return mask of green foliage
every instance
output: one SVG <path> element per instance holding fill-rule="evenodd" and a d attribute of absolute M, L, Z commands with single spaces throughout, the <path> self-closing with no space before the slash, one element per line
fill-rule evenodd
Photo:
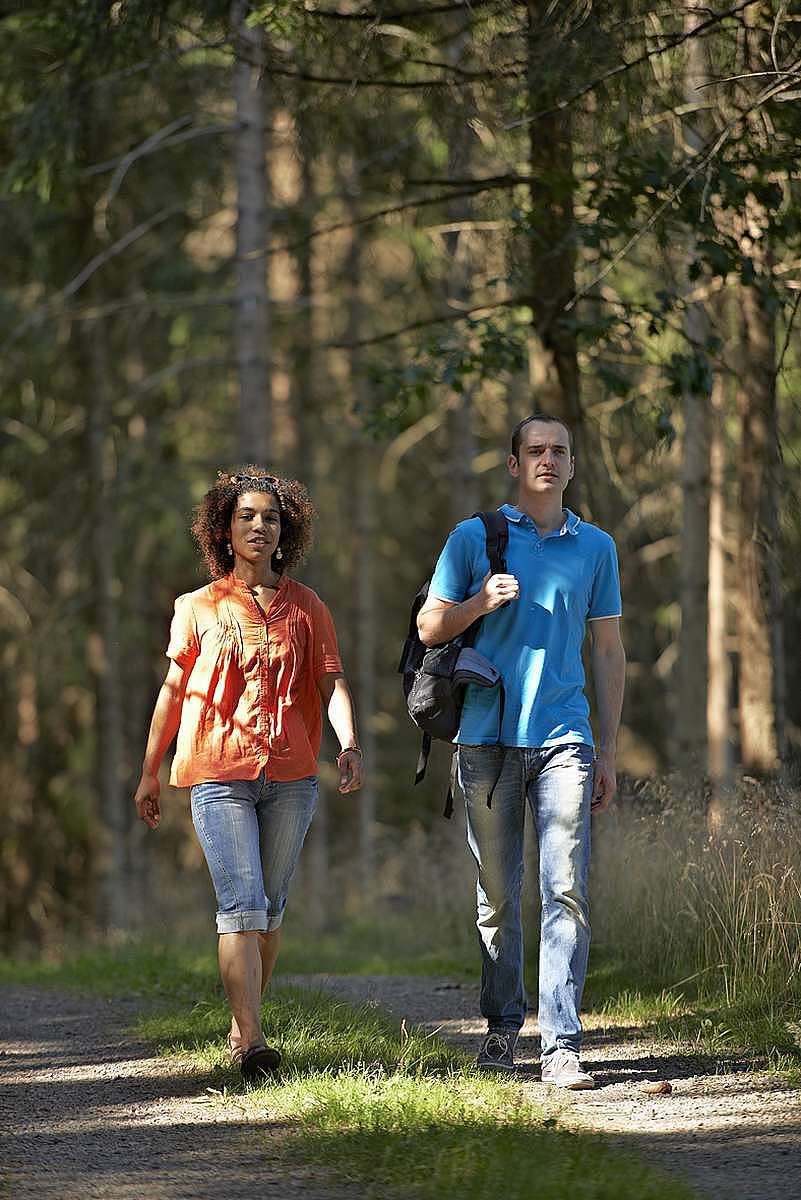
<path fill-rule="evenodd" d="M 300 36 L 308 37 L 314 24 L 303 8 L 292 0 L 274 0 L 270 3 L 255 5 L 247 19 L 247 24 L 252 27 L 260 26 L 273 37 L 294 38 Z"/>
<path fill-rule="evenodd" d="M 416 351 L 413 357 L 402 365 L 389 365 L 377 358 L 367 367 L 372 390 L 369 404 L 355 406 L 366 429 L 377 437 L 393 434 L 413 423 L 438 402 L 443 393 L 462 394 L 473 391 L 488 380 L 494 381 L 521 371 L 525 362 L 525 330 L 520 325 L 487 318 L 477 319 L 466 317 L 458 331 L 448 325 L 430 336 Z"/>
<path fill-rule="evenodd" d="M 647 4 L 554 10 L 533 39 L 524 28 L 525 6 L 484 5 L 463 28 L 463 12 L 398 15 L 383 29 L 370 21 L 333 21 L 283 0 L 252 7 L 277 70 L 266 72 L 272 200 L 269 270 L 275 293 L 269 335 L 274 393 L 273 465 L 308 482 L 322 517 L 307 580 L 330 602 L 345 646 L 359 645 L 354 564 L 373 551 L 377 617 L 375 711 L 362 717 L 375 730 L 378 821 L 391 833 L 436 821 L 443 768 L 434 763 L 427 795 L 407 785 L 416 747 L 393 671 L 409 598 L 464 503 L 456 492 L 451 413 L 468 410 L 475 455 L 471 484 L 482 506 L 507 498 L 503 453 L 509 426 L 531 403 L 532 250 L 576 253 L 577 305 L 555 313 L 549 333 L 574 344 L 594 471 L 592 505 L 619 538 L 632 677 L 628 729 L 655 769 L 669 762 L 673 676 L 667 668 L 678 632 L 676 552 L 645 558 L 649 546 L 674 544 L 682 523 L 676 495 L 681 393 L 708 396 L 710 372 L 723 369 L 734 390 L 741 353 L 738 288 L 750 286 L 788 343 L 778 384 L 783 447 L 782 514 L 788 607 L 798 606 L 801 521 L 793 483 L 801 442 L 793 280 L 801 233 L 797 172 L 799 106 L 779 102 L 732 126 L 714 159 L 693 177 L 682 126 L 684 49 L 593 82 L 654 46 Z M 0 898 L 2 942 L 57 949 L 61 936 L 90 928 L 102 903 L 99 882 L 111 838 L 97 764 L 103 721 L 102 650 L 119 648 L 119 774 L 133 787 L 175 597 L 204 583 L 186 530 L 191 510 L 217 469 L 236 457 L 234 189 L 229 3 L 104 3 L 58 1 L 17 7 L 1 19 L 0 74 L 4 286 L 0 301 L 0 513 L 0 653 L 8 682 L 0 706 L 8 741 L 1 765 L 0 871 L 11 882 Z M 159 876 L 178 889 L 196 858 L 190 822 L 174 800 L 175 820 L 154 845 L 135 838 L 130 811 L 114 826 L 142 894 L 129 908 L 138 914 Z M 761 82 L 734 81 L 741 26 L 732 17 L 705 36 L 718 86 L 706 90 L 717 129 L 733 106 L 746 110 Z M 530 189 L 531 134 L 541 150 L 559 124 L 546 117 L 522 126 L 515 119 L 561 104 L 590 83 L 592 89 L 569 106 L 573 170 L 543 168 Z M 367 432 L 377 481 L 369 503 L 377 532 L 366 552 L 355 510 L 353 455 Z M 731 298 L 732 314 L 715 319 L 718 339 L 691 347 L 682 325 L 694 292 Z M 328 849 L 333 860 L 357 844 L 357 808 L 333 795 Z M 96 532 L 106 522 L 109 530 L 111 635 L 100 614 Z M 539 218 L 549 197 L 573 202 L 564 244 L 549 246 Z M 787 657 L 790 720 L 801 726 L 797 639 L 790 622 Z M 426 325 L 456 304 L 494 315 Z M 790 53 L 792 22 L 776 20 L 774 46 L 779 56 Z M 728 428 L 728 491 L 737 493 L 733 416 Z M 678 10 L 660 16 L 665 39 L 682 28 Z M 467 180 L 495 180 L 453 203 Z M 391 440 L 423 419 L 420 441 Z M 138 237 L 135 231 L 166 210 L 175 214 Z M 774 2 L 764 9 L 766 35 L 781 12 Z M 328 75 L 345 82 L 320 86 L 303 75 Z M 525 81 L 528 55 L 537 69 L 530 90 Z"/>

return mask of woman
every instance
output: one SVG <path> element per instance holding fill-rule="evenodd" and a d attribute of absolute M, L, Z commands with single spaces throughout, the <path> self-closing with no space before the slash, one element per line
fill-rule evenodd
<path fill-rule="evenodd" d="M 190 787 L 193 820 L 216 891 L 219 969 L 233 1015 L 228 1041 L 232 1059 L 250 1082 L 279 1067 L 280 1053 L 266 1044 L 261 1027 L 261 998 L 278 956 L 287 891 L 316 805 L 322 698 L 342 749 L 337 758 L 341 793 L 360 788 L 362 767 L 351 696 L 341 666 L 333 623 L 328 609 L 314 592 L 285 574 L 302 561 L 309 544 L 314 510 L 302 485 L 249 466 L 234 475 L 221 474 L 197 509 L 193 530 L 213 582 L 177 599 L 167 655 L 171 662 L 155 706 L 141 776 L 134 800 L 139 816 L 153 830 L 160 821 L 158 769 L 164 754 L 177 733 L 177 744 L 170 777 L 172 786 Z"/>

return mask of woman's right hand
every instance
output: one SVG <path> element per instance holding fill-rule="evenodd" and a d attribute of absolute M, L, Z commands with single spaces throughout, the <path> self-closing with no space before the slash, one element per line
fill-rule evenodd
<path fill-rule="evenodd" d="M 157 776 L 143 772 L 134 797 L 134 802 L 139 818 L 147 824 L 150 829 L 156 829 L 160 822 L 160 785 Z"/>

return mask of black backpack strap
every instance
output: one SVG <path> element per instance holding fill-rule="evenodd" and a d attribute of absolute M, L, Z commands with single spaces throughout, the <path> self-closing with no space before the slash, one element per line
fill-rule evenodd
<path fill-rule="evenodd" d="M 483 522 L 485 532 L 486 552 L 489 560 L 491 574 L 506 573 L 505 553 L 508 542 L 508 525 L 506 517 L 501 510 L 496 509 L 472 514 Z M 478 618 L 461 636 L 462 645 L 473 647 L 483 618 Z"/>
<path fill-rule="evenodd" d="M 506 574 L 505 554 L 508 543 L 508 524 L 506 516 L 500 509 L 475 514 L 484 523 L 486 538 L 486 551 L 492 574 Z M 500 684 L 498 730 L 497 744 L 501 743 L 503 720 L 505 704 L 505 691 L 502 680 Z M 488 795 L 487 804 L 490 808 L 495 786 L 494 783 Z"/>
<path fill-rule="evenodd" d="M 486 551 L 492 574 L 506 573 L 505 553 L 508 542 L 508 523 L 504 514 L 500 509 L 476 513 L 472 515 L 479 517 L 484 525 L 486 541 Z"/>
<path fill-rule="evenodd" d="M 428 595 L 429 581 L 427 581 L 416 595 L 411 609 L 408 633 L 397 669 L 400 674 L 409 675 L 419 667 L 425 650 L 419 639 L 417 628 L 417 617 Z"/>
<path fill-rule="evenodd" d="M 430 733 L 424 732 L 421 739 L 421 746 L 417 764 L 414 784 L 419 784 L 425 776 L 432 743 L 432 739 Z"/>
<path fill-rule="evenodd" d="M 449 777 L 449 784 L 443 814 L 446 819 L 451 819 L 454 809 L 454 798 L 456 790 L 459 786 L 458 781 L 458 749 L 453 753 Z"/>

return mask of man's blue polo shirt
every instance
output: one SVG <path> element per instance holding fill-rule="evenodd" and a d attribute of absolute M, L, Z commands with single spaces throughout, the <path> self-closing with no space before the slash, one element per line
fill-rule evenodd
<path fill-rule="evenodd" d="M 583 521 L 569 510 L 563 527 L 542 539 L 532 518 L 508 503 L 501 507 L 508 521 L 507 573 L 514 575 L 520 584 L 520 598 L 483 617 L 475 645 L 500 671 L 505 691 L 503 725 L 499 739 L 499 688 L 467 687 L 457 743 L 471 745 L 500 743 L 518 747 L 541 747 L 564 743 L 593 743 L 581 653 L 588 620 L 620 616 L 622 610 L 616 550 L 613 539 L 597 527 Z M 451 533 L 437 563 L 428 594 L 457 603 L 478 592 L 489 570 L 484 527 L 479 517 L 461 522 Z"/>

